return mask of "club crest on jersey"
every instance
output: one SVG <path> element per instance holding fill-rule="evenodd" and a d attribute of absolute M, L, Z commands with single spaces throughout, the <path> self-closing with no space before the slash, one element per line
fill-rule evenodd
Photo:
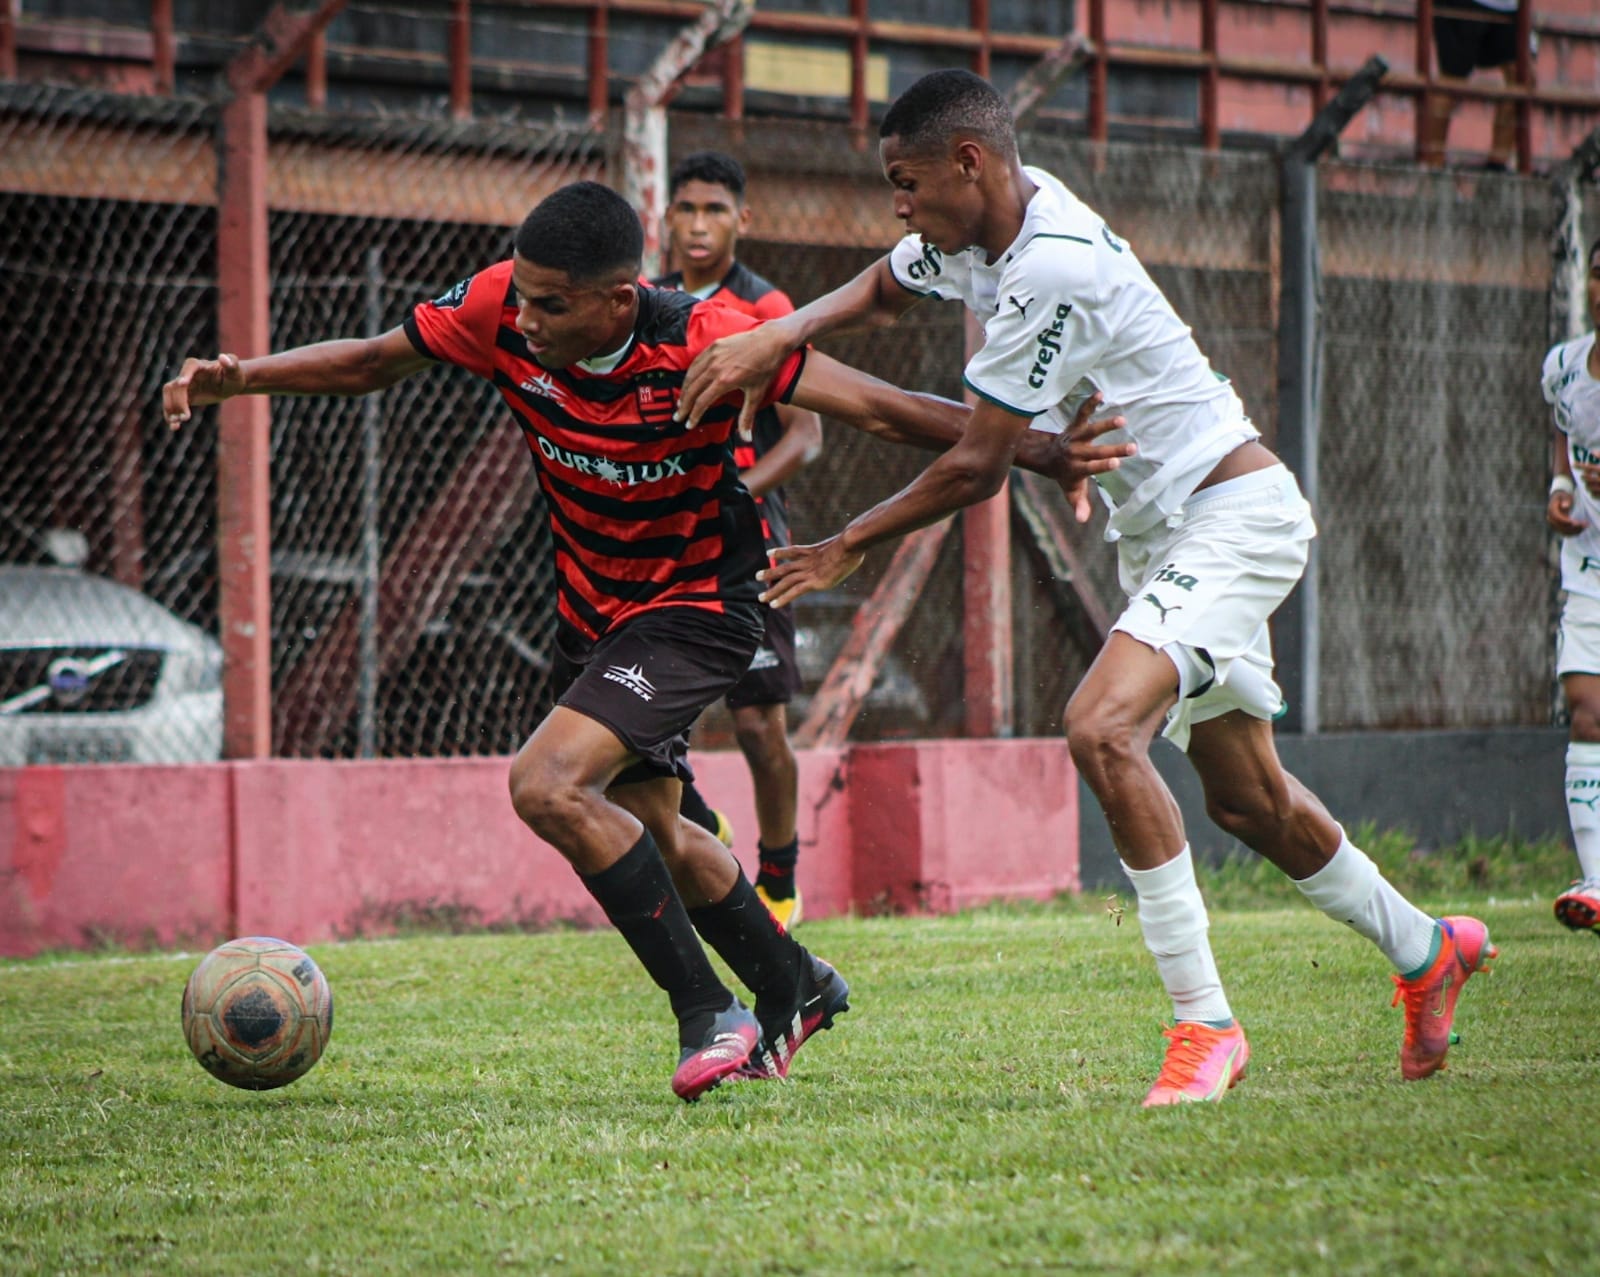
<path fill-rule="evenodd" d="M 1047 368 L 1061 352 L 1061 335 L 1064 330 L 1065 322 L 1072 310 L 1072 305 L 1067 303 L 1056 306 L 1051 322 L 1036 334 L 1035 340 L 1039 348 L 1028 378 L 1028 383 L 1034 390 L 1044 387 Z"/>
<path fill-rule="evenodd" d="M 908 268 L 908 274 L 911 279 L 919 282 L 942 274 L 942 255 L 938 249 L 930 244 L 924 244 L 920 259 L 911 263 Z"/>
<path fill-rule="evenodd" d="M 657 385 L 642 384 L 637 387 L 636 399 L 639 416 L 645 424 L 662 425 L 670 423 L 677 406 L 678 394 L 674 388 Z"/>
<path fill-rule="evenodd" d="M 539 452 L 550 464 L 595 477 L 617 486 L 627 487 L 658 482 L 668 477 L 686 477 L 684 457 L 670 456 L 654 462 L 638 463 L 616 461 L 610 458 L 578 453 L 560 447 L 542 436 L 532 436 Z"/>
<path fill-rule="evenodd" d="M 458 282 L 431 303 L 436 309 L 457 309 L 465 302 L 471 281 L 471 276 Z"/>

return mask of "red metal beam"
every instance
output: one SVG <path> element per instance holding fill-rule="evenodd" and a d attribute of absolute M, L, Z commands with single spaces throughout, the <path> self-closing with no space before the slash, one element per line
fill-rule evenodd
<path fill-rule="evenodd" d="M 230 758 L 266 758 L 271 752 L 270 510 L 269 506 L 270 414 L 267 398 L 241 395 L 221 404 L 218 451 L 219 573 L 221 627 L 224 652 L 224 754 Z M 235 96 L 222 111 L 218 238 L 218 338 L 220 349 L 247 358 L 266 354 L 270 350 L 267 203 L 267 104 L 263 93 L 251 92 Z"/>
<path fill-rule="evenodd" d="M 742 121 L 744 117 L 744 40 L 742 34 L 729 41 L 721 50 L 723 58 L 723 115 L 730 121 Z"/>
<path fill-rule="evenodd" d="M 270 462 L 270 404 L 263 396 L 240 396 L 221 404 L 218 447 L 219 605 L 224 653 L 224 753 L 229 758 L 267 757 L 271 752 Z M 296 17 L 275 5 L 249 48 L 230 63 L 227 76 L 235 96 L 223 107 L 218 186 L 218 341 L 221 349 L 247 359 L 268 353 L 270 346 L 267 162 L 268 137 L 266 91 L 303 52 L 313 36 L 342 8 L 346 0 L 325 0 L 314 15 Z"/>
<path fill-rule="evenodd" d="M 153 72 L 156 92 L 169 95 L 174 91 L 176 63 L 172 0 L 151 0 L 151 31 L 153 46 Z"/>
<path fill-rule="evenodd" d="M 20 0 L 0 0 L 0 78 L 13 79 L 17 77 L 17 30 L 20 17 Z"/>
<path fill-rule="evenodd" d="M 969 737 L 1011 736 L 1014 731 L 1014 667 L 1009 483 L 992 498 L 963 510 L 963 614 L 964 722 Z M 984 345 L 984 331 L 978 318 L 968 310 L 964 316 L 964 360 L 970 360 Z M 964 394 L 969 404 L 977 402 L 969 390 Z"/>
<path fill-rule="evenodd" d="M 472 114 L 471 0 L 453 0 L 449 26 L 450 109 L 452 118 L 458 120 L 470 120 Z"/>
<path fill-rule="evenodd" d="M 1201 74 L 1199 111 L 1203 145 L 1208 151 L 1220 148 L 1220 123 L 1219 10 L 1219 0 L 1201 0 L 1200 11 L 1201 22 L 1200 43 L 1205 60 Z"/>
<path fill-rule="evenodd" d="M 587 61 L 589 88 L 589 119 L 592 127 L 603 127 L 609 105 L 608 0 L 598 0 L 590 12 L 588 26 Z"/>
<path fill-rule="evenodd" d="M 327 42 L 325 30 L 319 29 L 312 37 L 306 49 L 304 70 L 306 103 L 308 108 L 315 111 L 325 110 L 327 98 Z"/>
<path fill-rule="evenodd" d="M 1088 0 L 1090 41 L 1093 49 L 1087 112 L 1087 127 L 1090 140 L 1103 143 L 1108 138 L 1108 112 L 1107 101 L 1109 60 L 1106 39 L 1105 7 L 1108 0 Z"/>
<path fill-rule="evenodd" d="M 980 43 L 973 53 L 972 69 L 975 73 L 985 78 L 989 78 L 991 67 L 991 16 L 989 0 L 969 0 L 969 16 L 971 29 L 979 35 Z"/>
<path fill-rule="evenodd" d="M 1312 62 L 1320 74 L 1313 91 L 1313 115 L 1324 107 L 1332 95 L 1328 69 L 1328 40 L 1329 0 L 1311 0 L 1311 28 Z"/>
<path fill-rule="evenodd" d="M 1532 0 L 1525 0 L 1517 6 L 1515 17 L 1517 52 L 1515 70 L 1517 84 L 1526 91 L 1534 88 L 1535 70 L 1532 54 Z M 1530 100 L 1524 96 L 1516 104 L 1515 140 L 1517 171 L 1525 175 L 1530 174 L 1533 166 L 1532 141 L 1532 112 Z"/>
<path fill-rule="evenodd" d="M 850 35 L 851 76 L 850 83 L 850 119 L 852 128 L 864 133 L 869 121 L 869 106 L 867 82 L 869 50 L 869 36 L 868 0 L 851 0 L 851 18 L 854 25 Z"/>
<path fill-rule="evenodd" d="M 292 13 L 279 4 L 274 6 L 254 35 L 248 48 L 229 63 L 227 82 L 236 94 L 265 92 L 302 56 L 315 33 L 322 30 L 345 7 L 347 0 L 323 0 L 318 9 L 310 13 Z"/>
<path fill-rule="evenodd" d="M 883 578 L 852 620 L 851 632 L 813 699 L 806 719 L 793 734 L 795 746 L 825 748 L 842 746 L 902 625 L 909 615 L 937 561 L 938 555 L 953 522 L 949 519 L 911 533 L 902 540 Z"/>

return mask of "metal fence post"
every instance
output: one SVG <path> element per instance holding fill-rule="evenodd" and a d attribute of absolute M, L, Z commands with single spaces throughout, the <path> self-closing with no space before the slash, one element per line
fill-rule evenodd
<path fill-rule="evenodd" d="M 1320 426 L 1322 353 L 1321 276 L 1317 234 L 1317 159 L 1336 143 L 1339 133 L 1374 94 L 1389 65 L 1374 54 L 1315 117 L 1306 131 L 1284 149 L 1281 158 L 1282 293 L 1278 334 L 1278 453 L 1298 478 L 1304 494 L 1315 509 L 1318 495 L 1317 461 Z M 1309 735 L 1320 730 L 1319 693 L 1320 671 L 1317 549 L 1313 541 L 1304 577 L 1275 616 L 1274 639 L 1277 651 L 1277 675 L 1288 705 L 1283 728 Z"/>

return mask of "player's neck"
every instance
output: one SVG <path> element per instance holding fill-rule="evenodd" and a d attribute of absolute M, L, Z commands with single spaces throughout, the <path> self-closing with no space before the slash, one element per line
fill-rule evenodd
<path fill-rule="evenodd" d="M 736 260 L 731 255 L 713 264 L 695 265 L 686 263 L 681 270 L 682 281 L 681 286 L 684 292 L 698 292 L 721 283 L 732 269 Z"/>
<path fill-rule="evenodd" d="M 1016 162 L 1003 172 L 995 190 L 985 200 L 986 215 L 977 244 L 983 251 L 991 264 L 1004 254 L 1019 236 L 1027 214 L 1028 205 L 1039 188 Z"/>

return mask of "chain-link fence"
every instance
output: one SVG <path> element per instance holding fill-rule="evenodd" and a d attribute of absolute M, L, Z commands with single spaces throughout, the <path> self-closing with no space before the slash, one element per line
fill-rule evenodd
<path fill-rule="evenodd" d="M 216 615 L 214 422 L 175 435 L 162 426 L 158 389 L 175 352 L 216 346 L 213 112 L 197 102 L 133 100 L 69 91 L 6 85 L 0 135 L 0 363 L 4 371 L 6 421 L 0 436 L 0 749 L 0 765 L 56 761 L 156 761 L 216 757 L 221 749 L 220 648 L 214 638 Z"/>
<path fill-rule="evenodd" d="M 173 433 L 160 422 L 159 388 L 185 355 L 216 349 L 217 111 L 206 103 L 0 86 L 0 299 L 10 419 L 0 438 L 0 564 L 0 761 L 215 757 L 220 744 L 214 412 Z M 1321 455 L 1322 717 L 1326 729 L 1546 722 L 1551 663 L 1547 547 L 1541 514 L 1550 427 L 1536 388 L 1549 274 L 1549 194 L 1544 182 L 1323 165 L 1320 227 L 1327 343 Z M 553 572 L 542 508 L 522 441 L 490 388 L 460 373 L 436 369 L 367 399 L 276 399 L 271 413 L 274 752 L 294 756 L 498 753 L 514 749 L 548 706 Z M 413 305 L 506 253 L 510 228 L 545 191 L 581 176 L 620 182 L 607 140 L 581 128 L 322 116 L 276 111 L 271 123 L 270 311 L 274 346 L 384 331 Z M 1278 175 L 1274 156 L 1027 136 L 1023 158 L 1054 171 L 1128 239 L 1270 439 L 1276 430 Z M 757 218 L 740 256 L 802 304 L 869 265 L 898 233 L 873 149 L 839 126 L 674 114 L 672 153 L 721 146 L 746 161 Z M 1083 566 L 1070 582 L 1051 572 L 1027 521 L 1016 520 L 1012 570 L 1017 731 L 1050 735 L 1095 646 L 1082 622 L 1086 599 L 1114 616 L 1119 604 L 1112 550 L 1045 494 Z M 962 731 L 962 544 L 958 528 L 948 541 L 853 732 L 857 739 Z M 829 424 L 824 454 L 788 486 L 797 537 L 819 538 L 908 482 L 929 458 Z M 964 358 L 960 307 L 928 303 L 891 329 L 826 342 L 827 351 L 896 383 L 957 397 Z M 814 692 L 891 556 L 883 549 L 837 591 L 796 605 L 807 694 Z M 726 739 L 712 715 L 705 743 Z"/>

